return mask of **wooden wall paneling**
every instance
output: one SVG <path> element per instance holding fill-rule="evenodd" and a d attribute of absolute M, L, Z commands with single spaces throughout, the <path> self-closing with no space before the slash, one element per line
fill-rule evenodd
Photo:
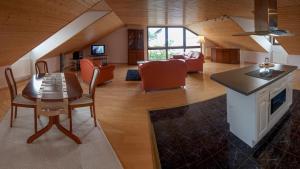
<path fill-rule="evenodd" d="M 279 28 L 289 30 L 292 34 L 293 32 L 294 36 L 280 37 L 276 37 L 276 38 L 279 42 L 285 49 L 288 53 L 289 54 L 300 55 L 300 1 L 298 0 L 289 0 L 291 1 L 285 0 L 278 0 L 278 24 Z"/>
<path fill-rule="evenodd" d="M 63 0 L 59 1 L 37 0 L 23 1 L 25 0 L 14 0 L 4 1 L 0 1 L 0 66 L 2 66 L 13 63 L 33 48 L 67 24 L 80 15 L 89 8 L 102 0 Z"/>
<path fill-rule="evenodd" d="M 203 35 L 208 39 L 215 43 L 216 44 L 220 47 L 227 48 L 237 48 L 245 50 L 263 52 L 265 52 L 265 50 L 249 36 L 233 36 L 231 35 L 236 34 L 244 31 L 243 30 L 237 23 L 235 23 L 232 19 L 228 18 L 223 18 L 225 19 L 221 19 L 211 20 L 194 24 L 188 26 L 189 28 L 199 34 Z"/>
<path fill-rule="evenodd" d="M 136 1 L 130 0 L 105 0 L 112 9 L 121 19 L 125 24 L 150 25 L 187 25 L 198 22 L 219 17 L 223 15 L 234 16 L 240 16 L 248 18 L 253 18 L 254 0 L 189 0 L 146 0 L 140 0 Z"/>
<path fill-rule="evenodd" d="M 43 57 L 44 58 L 46 58 L 58 56 L 62 53 L 65 54 L 70 53 L 74 51 L 79 50 L 107 35 L 117 29 L 123 26 L 124 26 L 124 24 L 114 12 L 110 12 L 110 13 L 99 19 L 94 23 L 89 26 L 85 29 L 80 32 L 69 40 L 67 41 L 57 48 Z"/>

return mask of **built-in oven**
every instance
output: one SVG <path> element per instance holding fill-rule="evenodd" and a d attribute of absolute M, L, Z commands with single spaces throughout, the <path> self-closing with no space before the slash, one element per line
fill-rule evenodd
<path fill-rule="evenodd" d="M 287 90 L 286 88 L 282 88 L 284 89 L 277 91 L 275 94 L 274 92 L 272 97 L 271 95 L 270 111 L 270 113 L 271 115 L 277 111 L 275 110 L 277 110 L 286 102 L 287 96 Z"/>

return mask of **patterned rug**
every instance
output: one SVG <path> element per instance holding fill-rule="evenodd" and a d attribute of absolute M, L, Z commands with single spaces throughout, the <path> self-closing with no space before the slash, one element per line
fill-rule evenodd
<path fill-rule="evenodd" d="M 3 120 L 1 121 L 0 126 L 0 169 L 123 169 L 121 164 L 105 135 L 101 127 L 94 127 L 93 120 L 90 116 L 89 108 L 83 108 L 74 110 L 73 123 L 73 131 L 81 139 L 82 144 L 78 145 L 72 140 L 68 138 L 55 127 L 51 128 L 48 132 L 36 140 L 31 144 L 26 143 L 28 137 L 32 135 L 34 131 L 33 120 L 33 110 L 25 108 L 18 108 L 18 118 L 14 121 L 12 129 L 9 126 L 10 113 L 7 113 Z M 46 125 L 48 120 L 44 117 L 41 117 L 39 124 L 39 129 Z M 61 122 L 67 128 L 68 121 L 66 117 L 62 117 Z"/>
<path fill-rule="evenodd" d="M 154 131 L 160 164 L 162 169 L 205 169 L 244 168 L 248 169 L 261 168 L 266 168 L 295 169 L 300 168 L 300 91 L 294 90 L 293 100 L 293 104 L 288 112 L 265 138 L 261 142 L 262 146 L 258 149 L 253 149 L 232 134 L 230 133 L 228 124 L 226 118 L 226 99 L 225 95 L 206 101 L 185 106 L 168 109 L 151 111 L 150 116 Z"/>

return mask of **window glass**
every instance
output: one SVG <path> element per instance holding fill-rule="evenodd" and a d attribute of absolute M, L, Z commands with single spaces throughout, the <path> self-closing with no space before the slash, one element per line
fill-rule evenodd
<path fill-rule="evenodd" d="M 200 52 L 201 51 L 200 46 L 201 48 L 200 40 L 198 35 L 183 27 L 148 27 L 148 59 L 151 60 L 164 60 L 169 58 L 173 55 L 183 54 L 184 52 L 187 53 L 191 51 L 196 51 Z"/>
<path fill-rule="evenodd" d="M 166 58 L 166 50 L 164 49 L 160 50 L 148 50 L 148 56 L 149 60 L 165 60 Z"/>
<path fill-rule="evenodd" d="M 166 42 L 165 35 L 165 28 L 148 28 L 148 43 L 149 47 L 165 47 L 165 40 Z"/>
<path fill-rule="evenodd" d="M 174 55 L 180 55 L 184 54 L 184 49 L 182 48 L 180 49 L 169 49 L 168 52 L 168 58 L 170 58 Z"/>
<path fill-rule="evenodd" d="M 183 46 L 183 28 L 168 28 L 168 46 L 171 47 L 179 46 Z"/>
<path fill-rule="evenodd" d="M 186 29 L 186 46 L 200 46 L 199 36 L 190 31 Z"/>

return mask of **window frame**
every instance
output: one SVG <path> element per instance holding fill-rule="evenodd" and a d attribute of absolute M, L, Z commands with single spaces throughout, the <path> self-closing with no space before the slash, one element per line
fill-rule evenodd
<path fill-rule="evenodd" d="M 200 35 L 196 33 L 188 28 L 187 28 L 183 26 L 148 26 L 147 29 L 147 60 L 149 60 L 149 50 L 165 50 L 166 55 L 165 58 L 166 59 L 168 59 L 168 50 L 173 49 L 183 49 L 184 53 L 186 50 L 186 49 L 193 48 L 200 48 L 200 51 L 202 47 L 202 43 L 199 44 L 199 46 L 187 46 L 186 43 L 186 31 L 189 31 L 197 36 L 199 36 Z M 165 30 L 165 46 L 163 47 L 150 47 L 149 44 L 149 28 L 164 28 Z M 183 46 L 169 46 L 168 43 L 169 39 L 168 38 L 168 28 L 183 28 Z"/>

